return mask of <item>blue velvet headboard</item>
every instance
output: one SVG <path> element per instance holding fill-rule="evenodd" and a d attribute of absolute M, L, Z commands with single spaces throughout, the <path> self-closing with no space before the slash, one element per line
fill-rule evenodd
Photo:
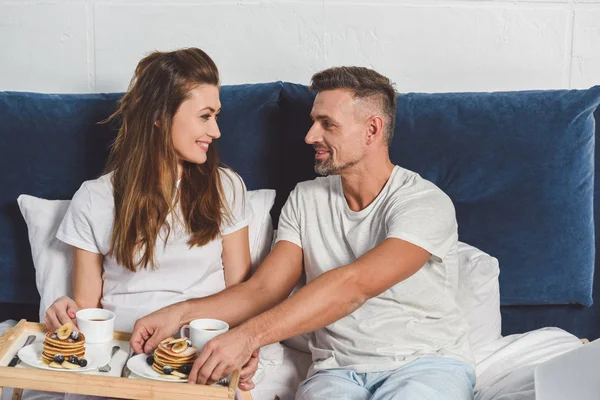
<path fill-rule="evenodd" d="M 594 238 L 594 192 L 595 138 L 593 113 L 600 102 L 600 86 L 588 90 L 444 94 L 406 94 L 399 97 L 396 135 L 390 153 L 393 161 L 417 172 L 434 182 L 449 194 L 456 206 L 460 239 L 483 249 L 500 259 L 504 334 L 556 324 L 581 336 L 600 337 L 600 307 L 591 306 L 595 251 Z M 46 198 L 69 198 L 83 181 L 100 175 L 115 130 L 97 123 L 112 112 L 121 94 L 55 95 L 0 92 L 0 133 L 3 140 L 0 149 L 0 273 L 0 303 L 36 304 L 38 300 L 26 228 L 16 205 L 17 195 L 24 193 Z M 278 83 L 224 86 L 221 93 L 223 108 L 219 122 L 223 134 L 219 144 L 220 157 L 243 177 L 249 189 L 272 188 L 277 189 L 277 199 L 272 213 L 276 220 L 282 205 L 297 182 L 313 178 L 313 150 L 303 142 L 310 122 L 309 114 L 313 96 L 304 85 Z"/>

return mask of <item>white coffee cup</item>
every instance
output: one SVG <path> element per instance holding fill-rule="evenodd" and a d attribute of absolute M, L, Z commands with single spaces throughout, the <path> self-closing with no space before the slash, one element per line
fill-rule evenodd
<path fill-rule="evenodd" d="M 115 314 L 111 311 L 99 308 L 80 309 L 76 314 L 76 319 L 78 328 L 85 336 L 86 343 L 104 343 L 113 340 L 114 330 Z"/>
<path fill-rule="evenodd" d="M 179 332 L 182 337 L 184 336 L 189 338 L 194 346 L 198 348 L 198 352 L 202 350 L 206 343 L 215 337 L 229 330 L 229 325 L 223 321 L 215 319 L 198 319 L 191 321 L 189 325 L 184 325 Z M 186 334 L 186 330 L 190 331 Z"/>

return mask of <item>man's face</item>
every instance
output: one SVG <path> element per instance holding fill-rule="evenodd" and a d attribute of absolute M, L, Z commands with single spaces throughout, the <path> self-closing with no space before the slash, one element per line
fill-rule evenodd
<path fill-rule="evenodd" d="M 365 149 L 366 123 L 362 119 L 356 101 L 349 90 L 340 89 L 328 91 L 319 92 L 315 99 L 311 113 L 313 124 L 305 138 L 306 143 L 313 146 L 316 152 L 315 157 L 315 171 L 321 175 L 339 174 L 360 162 L 363 157 Z"/>

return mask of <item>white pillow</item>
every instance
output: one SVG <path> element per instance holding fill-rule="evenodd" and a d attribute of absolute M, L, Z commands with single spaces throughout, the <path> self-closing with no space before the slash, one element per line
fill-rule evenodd
<path fill-rule="evenodd" d="M 252 269 L 253 274 L 271 250 L 271 244 L 273 240 L 273 226 L 270 211 L 274 203 L 276 195 L 276 191 L 271 189 L 260 189 L 262 190 L 248 191 L 248 196 L 254 215 L 249 227 L 249 236 L 250 250 Z"/>
<path fill-rule="evenodd" d="M 70 246 L 57 239 L 56 234 L 59 226 L 70 204 L 70 200 L 46 200 L 27 195 L 20 195 L 17 200 L 19 207 L 27 225 L 34 266 L 36 270 L 36 284 L 40 297 L 39 319 L 43 322 L 46 309 L 59 297 L 65 295 L 70 295 L 72 291 L 71 281 L 72 253 Z"/>
<path fill-rule="evenodd" d="M 17 201 L 28 228 L 28 232 L 33 261 L 36 272 L 36 284 L 40 297 L 39 318 L 43 321 L 46 309 L 59 297 L 72 295 L 71 277 L 72 259 L 72 251 L 70 246 L 56 239 L 56 232 L 70 204 L 70 200 L 47 200 L 27 195 L 20 195 Z M 253 210 L 253 217 L 249 227 L 249 237 L 251 257 L 251 262 L 254 270 L 266 256 L 270 250 L 273 236 L 273 231 L 270 211 L 274 203 L 276 192 L 270 189 L 248 191 L 248 197 Z"/>
<path fill-rule="evenodd" d="M 457 302 L 459 307 L 468 324 L 469 330 L 469 339 L 473 350 L 484 346 L 501 337 L 501 320 L 499 283 L 498 278 L 500 273 L 498 260 L 482 251 L 465 243 L 458 242 L 459 280 Z"/>
<path fill-rule="evenodd" d="M 497 259 L 470 245 L 460 242 L 458 246 L 459 278 L 457 300 L 457 304 L 468 324 L 468 335 L 473 350 L 484 346 L 501 337 L 501 320 L 498 275 L 499 277 L 499 265 Z M 286 346 L 310 354 L 308 343 L 311 333 L 306 333 L 282 341 Z M 291 296 L 305 284 L 304 276 L 292 292 Z M 273 246 L 275 243 L 277 229 L 273 236 Z"/>

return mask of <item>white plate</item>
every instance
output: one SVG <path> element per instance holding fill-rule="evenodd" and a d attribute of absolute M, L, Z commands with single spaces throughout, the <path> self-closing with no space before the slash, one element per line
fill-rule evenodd
<path fill-rule="evenodd" d="M 90 355 L 87 348 L 86 351 L 85 358 L 88 362 L 87 366 L 77 369 L 61 369 L 49 367 L 42 362 L 41 357 L 43 349 L 43 345 L 41 341 L 24 347 L 19 350 L 18 355 L 22 362 L 34 367 L 47 370 L 63 372 L 81 372 L 93 370 L 104 364 L 94 363 L 95 358 L 101 361 L 101 357 L 94 357 Z"/>
<path fill-rule="evenodd" d="M 187 382 L 186 379 L 177 380 L 165 378 L 160 374 L 154 370 L 151 366 L 147 364 L 146 360 L 149 355 L 143 354 L 139 354 L 132 357 L 128 360 L 127 365 L 130 370 L 137 375 L 141 377 L 160 381 L 175 382 Z M 257 371 L 253 379 L 255 384 L 259 382 L 263 378 L 264 374 L 264 366 L 259 363 Z"/>
<path fill-rule="evenodd" d="M 187 382 L 187 379 L 183 379 L 177 380 L 165 378 L 160 374 L 153 370 L 151 366 L 147 364 L 146 359 L 149 356 L 145 354 L 139 354 L 132 357 L 127 361 L 127 366 L 132 372 L 141 377 L 154 380 L 162 381 L 179 383 L 180 382 Z"/>

